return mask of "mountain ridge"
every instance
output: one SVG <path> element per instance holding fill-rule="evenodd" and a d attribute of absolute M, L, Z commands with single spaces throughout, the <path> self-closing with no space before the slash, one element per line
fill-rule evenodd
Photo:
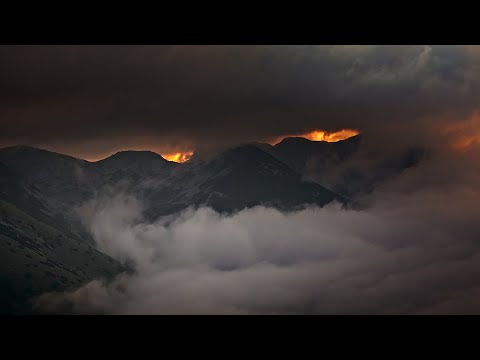
<path fill-rule="evenodd" d="M 310 163 L 315 156 L 322 171 L 329 171 L 330 166 L 346 160 L 356 152 L 361 142 L 359 138 L 333 143 L 312 141 L 304 138 L 287 138 L 278 144 L 246 143 L 228 148 L 207 158 L 179 163 L 168 161 L 155 152 L 130 150 L 118 152 L 102 160 L 91 162 L 71 156 L 26 146 L 7 147 L 0 150 L 0 313 L 28 312 L 28 298 L 45 291 L 72 289 L 98 277 L 110 278 L 126 269 L 119 262 L 96 250 L 93 238 L 81 221 L 76 210 L 80 205 L 101 195 L 125 192 L 138 198 L 145 206 L 144 215 L 147 221 L 154 221 L 163 216 L 170 216 L 190 207 L 209 207 L 218 212 L 229 214 L 255 206 L 273 207 L 282 211 L 297 211 L 309 205 L 323 206 L 335 200 L 346 206 L 352 202 L 347 195 L 318 182 L 305 180 L 305 165 Z M 412 151 L 392 162 L 386 173 L 394 174 L 417 163 L 422 155 L 422 151 Z M 350 175 L 338 183 L 340 190 L 356 178 Z M 361 178 L 360 185 L 368 188 L 370 179 Z M 380 181 L 385 175 L 380 171 Z"/>

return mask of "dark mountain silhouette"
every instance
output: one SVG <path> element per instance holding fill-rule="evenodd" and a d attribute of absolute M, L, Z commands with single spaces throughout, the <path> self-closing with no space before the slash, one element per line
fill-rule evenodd
<path fill-rule="evenodd" d="M 93 239 L 79 219 L 77 207 L 107 190 L 122 191 L 133 194 L 144 202 L 148 219 L 153 220 L 163 215 L 171 215 L 189 207 L 208 206 L 219 212 L 230 213 L 258 205 L 273 207 L 286 211 L 296 210 L 308 205 L 323 206 L 335 200 L 346 205 L 350 201 L 339 193 L 351 195 L 346 185 L 361 184 L 365 189 L 385 177 L 415 165 L 422 156 L 421 148 L 410 151 L 380 168 L 372 181 L 354 173 L 346 173 L 330 189 L 314 181 L 305 181 L 305 174 L 313 163 L 320 172 L 328 173 L 330 167 L 347 160 L 356 153 L 361 143 L 360 136 L 336 143 L 316 142 L 301 138 L 288 138 L 276 145 L 254 143 L 233 147 L 205 160 L 191 161 L 181 164 L 168 161 L 156 153 L 145 151 L 123 151 L 96 162 L 90 162 L 65 155 L 25 146 L 19 146 L 0 149 L 0 313 L 29 312 L 29 298 L 46 291 L 75 288 L 95 278 L 110 278 L 126 269 L 119 262 L 97 251 Z"/>
<path fill-rule="evenodd" d="M 99 277 L 110 278 L 124 269 L 117 261 L 96 250 L 92 239 L 88 236 L 81 237 L 74 231 L 75 225 L 56 215 L 49 209 L 35 184 L 1 162 L 0 164 L 0 313 L 29 313 L 31 305 L 29 299 L 46 291 L 61 290 L 73 288 Z M 24 163 L 20 162 L 19 170 L 25 171 Z"/>
<path fill-rule="evenodd" d="M 279 159 L 298 172 L 303 173 L 307 170 L 309 166 L 315 166 L 316 169 L 322 169 L 327 170 L 328 166 L 333 163 L 345 160 L 355 153 L 358 149 L 361 143 L 362 135 L 357 135 L 345 140 L 336 142 L 313 141 L 300 137 L 288 137 L 284 139 L 279 143 L 273 146 L 268 144 L 258 143 L 254 145 Z"/>
<path fill-rule="evenodd" d="M 425 149 L 418 147 L 413 147 L 396 154 L 392 154 L 389 158 L 382 160 L 369 159 L 369 153 L 361 153 L 363 141 L 363 135 L 357 135 L 345 140 L 336 142 L 314 141 L 299 137 L 290 137 L 273 146 L 269 144 L 259 143 L 250 143 L 253 145 L 271 154 L 307 178 L 327 187 L 338 195 L 348 198 L 354 198 L 372 192 L 379 184 L 409 168 L 416 166 L 421 160 L 425 154 Z M 368 167 L 364 166 L 365 160 L 370 161 Z"/>
<path fill-rule="evenodd" d="M 185 175 L 185 184 L 175 201 L 181 203 L 197 206 L 209 206 L 220 212 L 230 212 L 258 205 L 270 206 L 286 210 L 298 208 L 306 204 L 314 204 L 322 206 L 336 199 L 343 202 L 343 200 L 331 191 L 315 183 L 302 181 L 301 175 L 273 156 L 252 145 L 244 145 L 224 151 L 212 160 L 199 166 L 195 166 L 187 169 Z"/>

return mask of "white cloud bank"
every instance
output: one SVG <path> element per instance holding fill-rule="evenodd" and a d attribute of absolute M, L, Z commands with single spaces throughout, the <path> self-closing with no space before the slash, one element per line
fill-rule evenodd
<path fill-rule="evenodd" d="M 242 211 L 232 216 L 222 216 L 207 208 L 191 209 L 176 217 L 149 223 L 142 218 L 142 203 L 128 195 L 118 194 L 109 198 L 100 198 L 83 206 L 82 214 L 101 250 L 120 260 L 133 262 L 136 268 L 135 274 L 122 274 L 109 284 L 96 280 L 73 292 L 44 294 L 37 302 L 39 308 L 47 312 L 126 314 L 352 314 L 439 313 L 480 313 L 480 235 L 478 226 L 480 218 L 480 189 L 474 185 L 459 184 L 441 179 L 436 187 L 418 187 L 415 181 L 435 172 L 427 166 L 408 171 L 377 192 L 370 208 L 362 211 L 342 210 L 337 204 L 286 214 L 273 209 L 258 207 Z M 408 184 L 416 184 L 414 192 Z"/>

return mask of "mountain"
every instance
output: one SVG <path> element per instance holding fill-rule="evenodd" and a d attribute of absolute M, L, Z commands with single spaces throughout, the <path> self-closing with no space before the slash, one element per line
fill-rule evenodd
<path fill-rule="evenodd" d="M 81 225 L 77 222 L 76 207 L 93 197 L 107 187 L 124 184 L 126 190 L 133 189 L 147 179 L 154 178 L 158 180 L 170 175 L 178 164 L 164 159 L 156 153 L 145 151 L 125 151 L 117 153 L 103 160 L 95 162 L 89 162 L 65 155 L 25 146 L 18 146 L 0 149 L 0 163 L 22 178 L 23 185 L 27 192 L 31 194 L 35 201 L 40 202 L 43 208 L 43 212 L 70 226 L 72 231 L 82 237 L 86 236 Z"/>
<path fill-rule="evenodd" d="M 73 157 L 27 146 L 18 146 L 0 149 L 0 162 L 7 166 L 20 177 L 24 191 L 41 203 L 43 213 L 54 219 L 57 224 L 80 237 L 85 237 L 86 233 L 78 223 L 74 224 L 76 218 L 73 209 L 90 197 L 95 188 L 89 179 L 86 169 L 89 163 L 84 160 L 77 159 Z M 30 210 L 29 215 L 35 215 Z M 38 206 L 32 207 L 32 211 Z"/>
<path fill-rule="evenodd" d="M 0 162 L 0 199 L 6 202 L 15 203 L 18 208 L 26 212 L 30 212 L 37 218 L 43 221 L 47 221 L 49 219 L 46 214 L 47 210 L 39 200 L 28 191 L 21 176 L 7 166 Z"/>
<path fill-rule="evenodd" d="M 336 142 L 316 141 L 309 140 L 301 137 L 288 137 L 284 139 L 279 143 L 273 146 L 268 144 L 256 143 L 254 145 L 272 155 L 282 161 L 293 169 L 302 174 L 306 172 L 309 167 L 314 167 L 318 170 L 326 171 L 329 165 L 343 161 L 353 155 L 358 149 L 361 143 L 362 135 L 357 135 L 345 140 Z"/>
<path fill-rule="evenodd" d="M 29 298 L 47 291 L 72 289 L 96 278 L 111 278 L 125 269 L 119 262 L 96 250 L 94 241 L 79 219 L 75 208 L 109 188 L 120 189 L 134 194 L 145 202 L 147 215 L 153 220 L 159 216 L 171 214 L 191 206 L 209 206 L 220 212 L 231 212 L 257 205 L 273 206 L 281 209 L 290 210 L 309 204 L 323 205 L 335 199 L 342 201 L 340 197 L 316 183 L 302 181 L 302 176 L 280 160 L 255 146 L 240 146 L 226 150 L 208 161 L 179 164 L 165 160 L 160 155 L 146 151 L 123 151 L 96 162 L 89 162 L 65 155 L 25 146 L 0 149 L 0 313 L 25 313 L 29 311 Z"/>
<path fill-rule="evenodd" d="M 94 247 L 94 242 L 88 237 L 82 238 L 72 231 L 72 225 L 60 218 L 54 217 L 38 196 L 38 189 L 28 185 L 28 181 L 21 175 L 4 164 L 0 162 L 0 313 L 28 313 L 30 309 L 29 299 L 46 291 L 70 289 L 97 278 L 110 278 L 124 270 L 123 266 L 115 260 L 97 251 Z"/>
<path fill-rule="evenodd" d="M 92 172 L 96 172 L 107 181 L 115 180 L 134 175 L 137 177 L 153 176 L 160 177 L 168 174 L 176 167 L 180 165 L 180 164 L 166 160 L 161 156 L 153 152 L 147 151 L 121 151 L 103 160 L 95 162 L 89 164 L 89 168 Z"/>
<path fill-rule="evenodd" d="M 14 196 L 17 206 L 33 208 L 26 213 L 37 218 L 46 214 L 55 220 L 56 226 L 79 238 L 86 239 L 90 237 L 79 221 L 75 210 L 77 206 L 101 193 L 106 188 L 118 189 L 135 195 L 145 203 L 147 216 L 152 219 L 174 213 L 190 206 L 210 206 L 220 212 L 230 212 L 257 205 L 273 206 L 282 209 L 295 209 L 306 204 L 316 204 L 321 206 L 336 199 L 344 203 L 351 197 L 370 191 L 380 182 L 416 164 L 422 156 L 421 150 L 410 150 L 396 158 L 367 169 L 349 164 L 344 167 L 339 166 L 356 156 L 362 144 L 362 137 L 358 135 L 339 142 L 310 141 L 304 138 L 287 138 L 274 146 L 261 143 L 251 143 L 231 148 L 205 160 L 191 161 L 181 164 L 168 161 L 156 153 L 145 151 L 123 151 L 96 162 L 89 162 L 53 152 L 22 146 L 0 149 L 0 163 L 9 168 L 10 177 L 19 175 L 25 190 L 16 190 L 22 196 Z M 31 197 L 27 200 L 20 201 L 27 194 Z"/>
<path fill-rule="evenodd" d="M 427 154 L 426 148 L 418 147 L 413 147 L 399 153 L 389 156 L 389 158 L 375 161 L 365 164 L 353 162 L 347 166 L 341 167 L 341 171 L 336 174 L 333 179 L 322 181 L 328 184 L 336 184 L 332 187 L 335 191 L 348 197 L 356 197 L 373 192 L 380 184 L 392 178 L 397 176 L 403 172 L 418 165 Z"/>
<path fill-rule="evenodd" d="M 369 153 L 361 153 L 363 142 L 363 135 L 357 135 L 345 140 L 336 142 L 314 141 L 299 137 L 289 137 L 284 139 L 279 143 L 275 145 L 260 143 L 250 143 L 267 152 L 283 162 L 302 175 L 330 189 L 337 194 L 351 199 L 371 192 L 380 184 L 390 178 L 396 176 L 406 169 L 416 166 L 425 155 L 425 149 L 421 147 L 413 147 L 396 154 L 389 154 L 386 159 L 381 159 L 370 158 Z"/>
<path fill-rule="evenodd" d="M 151 220 L 192 207 L 208 206 L 219 212 L 230 213 L 258 205 L 273 207 L 287 211 L 299 209 L 309 204 L 323 206 L 333 201 L 348 204 L 347 196 L 355 195 L 354 188 L 370 189 L 382 180 L 418 163 L 424 153 L 419 149 L 414 149 L 375 168 L 367 174 L 361 169 L 347 167 L 334 182 L 325 187 L 323 182 L 306 181 L 305 176 L 312 167 L 325 176 L 334 168 L 357 154 L 361 138 L 355 137 L 338 143 L 316 142 L 301 138 L 288 138 L 276 145 L 253 143 L 236 146 L 210 157 L 180 164 L 168 161 L 158 154 L 147 151 L 122 151 L 100 161 L 90 162 L 65 155 L 25 146 L 19 146 L 0 149 L 0 313 L 29 313 L 29 298 L 47 291 L 72 289 L 96 278 L 112 278 L 118 273 L 126 270 L 122 264 L 95 249 L 95 242 L 80 220 L 76 209 L 86 201 L 112 190 L 129 192 L 141 199 L 145 206 L 145 216 Z"/>
<path fill-rule="evenodd" d="M 315 204 L 322 206 L 334 200 L 345 201 L 331 191 L 316 183 L 302 181 L 302 176 L 293 170 L 280 160 L 252 145 L 244 145 L 226 150 L 208 162 L 185 167 L 185 171 L 175 181 L 178 187 L 175 191 L 176 195 L 170 201 L 172 205 L 178 208 L 184 208 L 190 206 L 208 206 L 220 212 L 232 212 L 258 205 L 270 206 L 285 210 L 295 209 L 307 204 Z"/>
<path fill-rule="evenodd" d="M 168 172 L 178 164 L 167 161 L 157 154 L 146 152 L 121 152 L 101 161 L 92 163 L 61 154 L 25 146 L 18 146 L 0 149 L 0 313 L 26 312 L 30 305 L 27 300 L 31 297 L 52 290 L 63 290 L 76 287 L 94 279 L 111 277 L 126 269 L 119 262 L 96 250 L 94 241 L 79 219 L 75 209 L 84 202 L 92 198 L 105 187 L 112 186 L 119 182 L 135 183 L 148 176 L 161 177 L 161 173 Z"/>

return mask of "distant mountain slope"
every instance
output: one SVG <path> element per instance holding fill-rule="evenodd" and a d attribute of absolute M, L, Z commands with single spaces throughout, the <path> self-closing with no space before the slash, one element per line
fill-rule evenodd
<path fill-rule="evenodd" d="M 161 176 L 169 174 L 169 172 L 180 164 L 166 160 L 161 156 L 155 153 L 148 151 L 122 151 L 102 160 L 88 164 L 88 167 L 91 172 L 97 172 L 99 176 L 106 177 L 105 181 L 109 181 L 113 177 L 129 176 L 134 175 L 138 177 L 155 176 Z"/>
<path fill-rule="evenodd" d="M 103 163 L 99 165 L 67 156 L 29 147 L 19 147 L 0 149 L 0 313 L 27 312 L 29 307 L 29 298 L 50 290 L 62 290 L 81 285 L 94 279 L 114 276 L 125 269 L 120 263 L 96 250 L 94 241 L 76 216 L 74 208 L 94 196 L 95 192 L 108 183 L 113 183 L 110 175 L 117 173 L 115 166 L 109 167 Z M 150 173 L 155 167 L 142 163 L 144 154 L 140 154 L 140 160 L 136 157 L 117 163 L 118 172 L 124 172 L 118 179 L 128 178 L 144 169 Z M 165 163 L 163 167 L 175 166 L 156 154 L 155 161 Z M 129 164 L 133 166 L 133 170 L 129 170 Z"/>
<path fill-rule="evenodd" d="M 62 290 L 80 285 L 94 278 L 112 276 L 123 269 L 119 263 L 94 249 L 94 241 L 81 223 L 75 211 L 76 207 L 102 193 L 102 189 L 113 188 L 122 189 L 134 194 L 144 201 L 147 209 L 147 216 L 154 218 L 181 210 L 191 206 L 209 206 L 218 211 L 231 212 L 257 205 L 273 206 L 281 209 L 290 210 L 309 204 L 323 205 L 335 199 L 343 200 L 334 193 L 315 183 L 303 182 L 300 174 L 275 157 L 254 146 L 248 145 L 233 148 L 223 152 L 206 162 L 179 164 L 168 161 L 157 154 L 145 151 L 130 151 L 120 152 L 100 161 L 89 162 L 53 152 L 22 146 L 0 149 L 0 312 L 27 312 L 29 297 L 51 290 Z"/>
<path fill-rule="evenodd" d="M 30 193 L 36 202 L 41 203 L 44 212 L 61 222 L 69 224 L 72 231 L 83 237 L 87 236 L 76 219 L 75 208 L 95 196 L 105 188 L 115 186 L 120 183 L 125 185 L 128 190 L 134 191 L 135 187 L 146 180 L 153 178 L 157 180 L 169 176 L 178 164 L 163 159 L 160 155 L 146 151 L 128 151 L 120 152 L 100 161 L 94 162 L 89 162 L 61 154 L 25 146 L 17 146 L 8 148 L 0 149 L 0 163 L 9 168 L 12 172 L 21 176 L 25 193 Z"/>
<path fill-rule="evenodd" d="M 11 204 L 21 211 L 38 221 L 52 225 L 72 237 L 81 238 L 72 223 L 67 219 L 59 214 L 53 213 L 47 206 L 44 197 L 34 181 L 28 181 L 21 175 L 7 166 L 0 162 L 0 200 Z M 82 235 L 85 232 L 80 231 Z"/>
<path fill-rule="evenodd" d="M 48 209 L 49 202 L 44 200 L 55 187 L 55 181 L 61 173 L 61 169 L 70 169 L 73 164 L 80 163 L 76 159 L 31 148 L 20 147 L 0 152 L 3 161 L 14 166 L 15 170 L 0 161 L 0 313 L 25 313 L 30 311 L 29 298 L 47 291 L 68 289 L 85 283 L 99 277 L 110 277 L 124 270 L 122 266 L 115 260 L 95 250 L 93 241 L 84 230 L 80 236 L 72 223 Z"/>
<path fill-rule="evenodd" d="M 27 313 L 30 307 L 29 299 L 46 291 L 63 290 L 76 287 L 97 278 L 110 278 L 124 270 L 120 263 L 95 249 L 93 244 L 71 236 L 55 227 L 55 222 L 42 222 L 4 200 L 0 200 L 0 313 Z"/>
<path fill-rule="evenodd" d="M 332 180 L 328 180 L 328 174 L 324 178 L 324 182 L 334 185 L 333 187 L 338 193 L 352 197 L 364 195 L 372 192 L 382 183 L 400 174 L 405 171 L 418 165 L 427 154 L 426 148 L 414 147 L 397 154 L 393 155 L 388 159 L 363 165 L 354 162 L 345 166 L 340 168 L 341 171 L 334 176 Z"/>
<path fill-rule="evenodd" d="M 337 198 L 342 201 L 357 194 L 371 191 L 379 182 L 417 163 L 422 153 L 416 150 L 408 151 L 397 159 L 391 159 L 373 168 L 365 169 L 349 165 L 338 174 L 338 165 L 348 161 L 358 153 L 362 143 L 362 136 L 358 135 L 345 140 L 331 143 L 322 141 L 311 141 L 304 138 L 287 138 L 275 145 L 252 143 L 227 150 L 206 161 L 201 160 L 178 164 L 166 160 L 156 153 L 145 151 L 122 151 L 98 162 L 89 162 L 53 152 L 22 146 L 0 149 L 0 162 L 9 168 L 11 173 L 22 177 L 24 192 L 31 195 L 31 199 L 23 202 L 38 205 L 32 206 L 56 219 L 58 223 L 69 224 L 72 233 L 82 237 L 88 237 L 76 220 L 74 212 L 75 207 L 100 193 L 107 187 L 114 188 L 121 183 L 123 190 L 134 194 L 145 202 L 149 216 L 154 217 L 173 213 L 189 206 L 211 206 L 220 211 L 233 211 L 260 204 L 284 209 L 297 207 L 306 204 L 323 205 Z M 317 182 L 300 181 L 306 177 Z M 19 202 L 23 195 L 16 198 Z"/>
<path fill-rule="evenodd" d="M 388 158 L 382 160 L 381 156 L 377 159 L 370 158 L 369 153 L 362 153 L 364 143 L 362 135 L 357 135 L 347 139 L 336 142 L 314 141 L 299 137 L 290 137 L 273 146 L 268 144 L 256 143 L 252 144 L 274 156 L 308 178 L 327 187 L 336 193 L 348 198 L 354 198 L 373 191 L 379 184 L 409 168 L 416 166 L 421 160 L 425 153 L 425 149 L 418 147 L 408 148 L 396 154 L 390 154 Z"/>
<path fill-rule="evenodd" d="M 16 207 L 30 214 L 41 221 L 48 221 L 50 217 L 46 216 L 47 210 L 39 200 L 29 192 L 25 185 L 23 178 L 12 169 L 0 162 L 0 199 L 4 200 L 4 201 L 16 204 Z"/>
<path fill-rule="evenodd" d="M 284 139 L 279 143 L 273 146 L 268 144 L 257 143 L 256 146 L 279 159 L 295 170 L 300 173 L 304 173 L 310 165 L 320 170 L 326 169 L 330 164 L 345 160 L 357 151 L 361 143 L 362 135 L 357 135 L 345 140 L 336 142 L 316 141 L 309 140 L 301 137 L 288 137 Z"/>
<path fill-rule="evenodd" d="M 22 146 L 0 149 L 0 312 L 28 312 L 28 298 L 46 291 L 73 288 L 97 277 L 111 277 L 124 269 L 121 264 L 94 249 L 94 241 L 79 219 L 75 209 L 110 188 L 134 194 L 144 202 L 147 218 L 154 220 L 160 216 L 173 214 L 188 207 L 208 206 L 220 212 L 231 213 L 245 208 L 261 205 L 273 207 L 283 210 L 297 210 L 308 204 L 322 206 L 336 200 L 342 203 L 349 203 L 348 197 L 373 189 L 379 182 L 417 164 L 423 155 L 423 149 L 412 149 L 368 170 L 353 166 L 341 167 L 334 182 L 326 181 L 332 169 L 356 155 L 361 143 L 361 137 L 357 136 L 337 143 L 316 142 L 301 138 L 288 138 L 276 145 L 254 143 L 233 147 L 211 157 L 180 164 L 168 161 L 151 151 L 123 151 L 97 162 L 89 162 L 53 152 Z M 320 174 L 318 182 L 305 181 L 305 175 L 313 168 Z"/>
<path fill-rule="evenodd" d="M 34 208 L 41 208 L 60 223 L 69 224 L 73 233 L 81 237 L 88 237 L 75 219 L 75 207 L 102 192 L 102 189 L 122 184 L 122 189 L 141 198 L 147 204 L 147 213 L 152 217 L 170 214 L 189 206 L 211 206 L 220 211 L 233 211 L 260 204 L 282 208 L 294 208 L 303 204 L 314 204 L 323 205 L 335 199 L 345 199 L 370 190 L 384 179 L 417 162 L 420 156 L 410 156 L 411 161 L 392 159 L 386 164 L 380 164 L 375 168 L 366 170 L 348 166 L 331 182 L 330 171 L 357 154 L 362 144 L 362 136 L 358 135 L 339 142 L 310 141 L 304 138 L 287 138 L 275 145 L 252 143 L 226 150 L 207 161 L 195 161 L 179 164 L 166 160 L 156 153 L 145 151 L 122 151 L 98 162 L 89 162 L 64 155 L 24 146 L 0 149 L 0 162 L 22 178 L 26 192 L 33 197 L 25 203 L 41 203 Z M 301 181 L 305 177 L 313 179 L 318 183 Z"/>
<path fill-rule="evenodd" d="M 230 212 L 258 205 L 270 206 L 282 209 L 292 209 L 300 207 L 306 204 L 315 204 L 322 206 L 336 199 L 343 202 L 343 200 L 331 191 L 315 183 L 301 181 L 301 175 L 276 158 L 253 145 L 245 145 L 226 150 L 206 163 L 185 167 L 185 171 L 176 181 L 177 185 L 181 184 L 176 190 L 177 195 L 170 200 L 171 205 L 177 209 L 189 206 L 209 206 L 220 212 Z M 151 205 L 155 210 L 155 204 Z"/>
<path fill-rule="evenodd" d="M 90 197 L 95 188 L 89 179 L 89 175 L 86 170 L 89 162 L 61 154 L 25 146 L 17 146 L 0 150 L 0 162 L 7 166 L 22 178 L 24 190 L 29 193 L 41 203 L 47 214 L 61 222 L 71 224 L 74 218 L 71 210 Z M 77 231 L 81 237 L 85 235 L 77 225 L 72 231 Z"/>

